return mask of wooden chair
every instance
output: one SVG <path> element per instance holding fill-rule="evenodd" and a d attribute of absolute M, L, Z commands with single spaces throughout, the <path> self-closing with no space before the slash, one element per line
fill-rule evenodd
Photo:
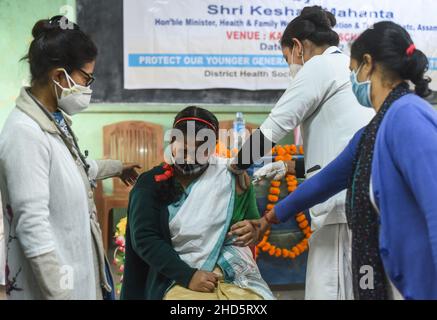
<path fill-rule="evenodd" d="M 103 128 L 103 150 L 104 158 L 121 160 L 124 163 L 128 162 L 141 164 L 141 172 L 146 171 L 157 165 L 163 161 L 163 128 L 159 125 L 154 124 L 142 121 L 126 121 L 108 125 Z M 104 245 L 105 249 L 108 250 L 108 244 L 113 235 L 109 235 L 109 229 L 110 211 L 114 208 L 127 208 L 129 193 L 132 187 L 126 187 L 124 183 L 118 178 L 112 178 L 113 190 L 112 194 L 103 193 L 103 185 L 99 180 L 95 194 L 96 203 L 99 221 L 101 225 Z"/>

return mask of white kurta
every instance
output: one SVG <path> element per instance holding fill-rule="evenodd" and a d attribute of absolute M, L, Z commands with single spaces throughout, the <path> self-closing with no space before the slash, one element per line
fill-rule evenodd
<path fill-rule="evenodd" d="M 330 47 L 321 55 L 315 56 L 305 63 L 283 95 L 272 110 L 269 116 L 261 126 L 262 132 L 276 143 L 296 127 L 301 125 L 304 143 L 305 155 L 305 168 L 309 169 L 317 165 L 323 168 L 337 156 L 345 147 L 356 131 L 368 124 L 374 114 L 374 110 L 360 106 L 352 91 L 350 82 L 349 57 L 341 53 L 334 53 L 340 50 L 336 47 Z M 344 263 L 349 264 L 343 257 L 348 257 L 349 244 L 345 212 L 345 191 L 323 203 L 311 208 L 312 228 L 314 232 L 309 242 L 310 247 L 308 260 L 306 286 L 306 299 L 341 299 L 350 297 L 344 286 L 349 281 L 342 273 Z M 307 175 L 308 178 L 318 171 Z"/>

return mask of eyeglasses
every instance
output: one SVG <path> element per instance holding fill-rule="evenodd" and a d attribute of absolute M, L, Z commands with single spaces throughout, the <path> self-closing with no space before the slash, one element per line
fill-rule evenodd
<path fill-rule="evenodd" d="M 95 80 L 95 76 L 94 78 L 93 74 L 88 73 L 81 69 L 78 69 L 81 73 L 87 77 L 87 80 L 85 85 L 88 86 L 90 86 Z"/>

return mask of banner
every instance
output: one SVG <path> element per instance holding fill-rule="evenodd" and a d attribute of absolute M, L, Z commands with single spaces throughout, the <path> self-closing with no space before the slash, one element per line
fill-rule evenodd
<path fill-rule="evenodd" d="M 429 58 L 430 66 L 429 74 L 433 79 L 432 88 L 437 91 L 437 21 L 435 17 L 437 10 L 437 0 L 327 0 L 323 1 L 311 0 L 124 0 L 124 88 L 129 89 L 193 89 L 228 88 L 252 90 L 275 89 L 285 89 L 290 80 L 288 67 L 283 57 L 279 42 L 283 32 L 290 21 L 300 14 L 301 9 L 306 6 L 320 5 L 334 14 L 337 20 L 337 24 L 334 29 L 340 36 L 340 48 L 348 55 L 351 42 L 363 31 L 377 21 L 390 20 L 402 25 L 410 33 L 417 48 L 425 52 Z"/>

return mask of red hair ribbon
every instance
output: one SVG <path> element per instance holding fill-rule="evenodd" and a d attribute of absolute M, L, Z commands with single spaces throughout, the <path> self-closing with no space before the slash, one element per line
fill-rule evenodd
<path fill-rule="evenodd" d="M 216 130 L 215 126 L 211 123 L 203 119 L 196 117 L 185 117 L 176 121 L 174 125 L 175 126 L 179 123 L 183 121 L 191 121 L 189 120 L 201 122 L 208 125 L 210 127 L 215 131 L 217 131 Z"/>
<path fill-rule="evenodd" d="M 406 48 L 406 53 L 408 57 L 411 57 L 413 54 L 416 48 L 413 42 L 412 45 L 411 43 L 407 49 Z"/>
<path fill-rule="evenodd" d="M 160 182 L 165 181 L 169 179 L 173 176 L 174 171 L 173 167 L 166 163 L 166 164 L 163 165 L 163 169 L 165 170 L 163 174 L 159 174 L 154 177 L 156 182 Z"/>

